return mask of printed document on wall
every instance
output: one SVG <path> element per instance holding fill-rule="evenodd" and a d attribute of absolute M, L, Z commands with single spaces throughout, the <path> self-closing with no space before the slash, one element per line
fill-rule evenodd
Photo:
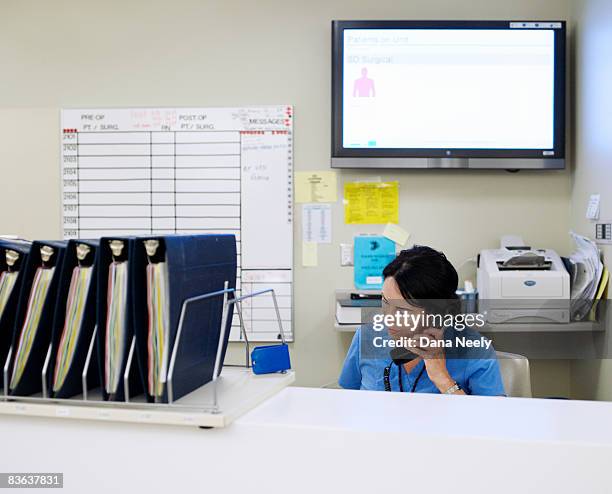
<path fill-rule="evenodd" d="M 326 243 L 331 243 L 332 232 L 331 217 L 331 204 L 303 204 L 302 209 L 302 218 L 303 242 Z"/>
<path fill-rule="evenodd" d="M 399 224 L 399 185 L 397 181 L 391 182 L 345 182 L 344 189 L 345 224 L 386 224 L 388 223 Z"/>

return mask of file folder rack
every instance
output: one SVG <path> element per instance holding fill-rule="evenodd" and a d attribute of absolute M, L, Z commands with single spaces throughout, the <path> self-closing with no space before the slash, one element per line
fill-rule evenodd
<path fill-rule="evenodd" d="M 47 385 L 50 368 L 51 347 L 49 347 L 41 374 L 42 388 L 40 395 L 26 396 L 13 396 L 8 394 L 12 349 L 10 349 L 3 369 L 4 392 L 0 397 L 0 413 L 42 416 L 53 416 L 112 421 L 186 425 L 205 427 L 222 427 L 292 383 L 295 378 L 293 371 L 256 377 L 250 369 L 250 347 L 242 313 L 242 301 L 270 294 L 274 305 L 281 341 L 286 342 L 275 292 L 270 288 L 238 297 L 226 281 L 223 290 L 199 295 L 183 300 L 178 327 L 168 369 L 167 389 L 168 403 L 147 403 L 143 395 L 131 396 L 129 392 L 128 379 L 130 373 L 135 371 L 135 337 L 131 342 L 124 375 L 125 401 L 103 401 L 100 389 L 88 390 L 88 376 L 96 369 L 90 369 L 95 347 L 97 328 L 93 332 L 81 376 L 82 394 L 73 398 L 50 398 Z M 195 304 L 211 300 L 222 296 L 222 311 L 219 343 L 216 351 L 212 381 L 179 399 L 174 398 L 174 372 L 177 361 L 183 326 L 189 311 Z M 236 309 L 246 353 L 244 365 L 225 365 L 222 377 L 220 374 L 228 316 L 232 304 Z"/>

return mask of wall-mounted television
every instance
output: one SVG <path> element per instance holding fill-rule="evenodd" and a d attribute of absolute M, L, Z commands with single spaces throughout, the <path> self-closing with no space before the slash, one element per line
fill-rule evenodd
<path fill-rule="evenodd" d="M 561 169 L 565 167 L 565 115 L 566 25 L 565 21 L 332 21 L 332 168 L 467 168 L 490 169 Z"/>

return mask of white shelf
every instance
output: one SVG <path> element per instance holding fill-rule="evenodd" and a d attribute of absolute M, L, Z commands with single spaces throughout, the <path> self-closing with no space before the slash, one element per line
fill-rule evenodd
<path fill-rule="evenodd" d="M 354 332 L 362 325 L 350 324 L 339 324 L 335 319 L 334 328 L 335 330 L 339 332 Z"/>
<path fill-rule="evenodd" d="M 477 331 L 484 334 L 497 333 L 537 333 L 541 332 L 552 333 L 585 332 L 600 332 L 605 330 L 605 324 L 592 322 L 572 322 L 568 323 L 516 323 L 488 324 Z M 380 294 L 380 291 L 366 290 L 336 289 L 334 295 L 334 312 L 338 300 L 349 297 L 351 293 L 374 294 Z M 355 332 L 362 324 L 340 324 L 334 315 L 334 330 L 338 332 Z"/>
<path fill-rule="evenodd" d="M 292 370 L 282 374 L 254 375 L 250 369 L 240 368 L 224 367 L 221 375 L 217 381 L 217 387 L 219 411 L 213 411 L 213 383 L 209 383 L 178 400 L 171 405 L 137 402 L 123 403 L 98 401 L 99 393 L 90 393 L 88 400 L 76 398 L 67 400 L 43 400 L 38 397 L 2 397 L 0 403 L 0 414 L 27 416 L 46 417 L 140 423 L 211 427 L 225 427 L 236 419 L 294 382 L 296 376 Z"/>
<path fill-rule="evenodd" d="M 549 333 L 584 332 L 600 332 L 605 330 L 601 324 L 590 322 L 573 322 L 575 323 L 555 324 L 525 324 L 521 323 L 507 324 L 489 324 L 477 331 L 484 334 L 495 333 L 532 333 L 545 332 Z M 338 324 L 337 319 L 334 324 L 334 329 L 339 332 L 355 332 L 361 325 Z"/>
<path fill-rule="evenodd" d="M 569 323 L 514 323 L 488 324 L 484 327 L 478 330 L 481 333 L 536 333 L 540 332 L 553 333 L 578 332 L 599 332 L 604 331 L 604 327 L 601 323 L 589 322 L 571 322 Z"/>

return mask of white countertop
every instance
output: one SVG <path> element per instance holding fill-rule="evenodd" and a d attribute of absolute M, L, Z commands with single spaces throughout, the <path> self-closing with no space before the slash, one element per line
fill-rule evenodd
<path fill-rule="evenodd" d="M 0 469 L 4 472 L 64 472 L 64 493 L 129 493 L 162 494 L 195 492 L 269 494 L 357 493 L 374 494 L 389 492 L 435 494 L 444 492 L 477 494 L 485 492 L 516 494 L 525 492 L 565 494 L 610 492 L 609 468 L 612 455 L 612 404 L 532 399 L 449 396 L 299 388 L 286 389 L 223 429 L 200 429 L 195 427 L 4 415 L 0 417 Z"/>
<path fill-rule="evenodd" d="M 467 437 L 506 440 L 574 442 L 612 447 L 612 403 L 602 402 L 546 399 L 462 396 L 448 396 L 428 394 L 392 393 L 373 391 L 359 391 L 289 387 L 238 420 L 241 425 L 327 429 L 353 431 L 390 432 L 428 437 L 463 438 Z"/>

